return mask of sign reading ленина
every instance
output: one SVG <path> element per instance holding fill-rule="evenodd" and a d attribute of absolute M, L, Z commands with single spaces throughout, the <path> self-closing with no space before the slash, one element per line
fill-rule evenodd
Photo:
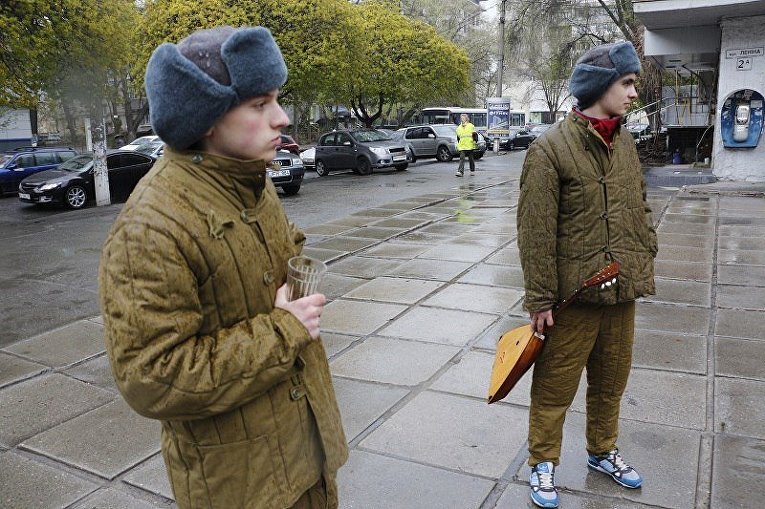
<path fill-rule="evenodd" d="M 765 55 L 765 48 L 761 47 L 760 48 L 756 48 L 736 49 L 726 50 L 726 59 L 740 58 L 747 57 L 756 57 Z"/>

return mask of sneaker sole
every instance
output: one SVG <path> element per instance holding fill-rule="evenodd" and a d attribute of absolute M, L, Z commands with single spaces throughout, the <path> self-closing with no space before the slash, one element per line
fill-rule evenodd
<path fill-rule="evenodd" d="M 627 488 L 632 489 L 636 489 L 642 487 L 642 482 L 635 486 L 627 484 L 616 477 L 609 472 L 598 465 L 590 463 L 589 459 L 587 463 L 589 468 L 605 474 L 609 476 L 613 480 L 620 485 Z"/>
<path fill-rule="evenodd" d="M 531 500 L 533 504 L 539 507 L 546 509 L 555 509 L 559 507 L 559 506 L 558 502 L 553 505 L 549 504 L 551 503 L 546 503 L 538 502 L 531 494 L 530 496 Z"/>

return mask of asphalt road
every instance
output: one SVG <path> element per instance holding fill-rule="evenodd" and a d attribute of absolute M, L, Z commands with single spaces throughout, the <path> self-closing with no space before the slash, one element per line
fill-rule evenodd
<path fill-rule="evenodd" d="M 70 323 L 76 320 L 98 315 L 97 274 L 101 246 L 112 223 L 121 209 L 122 204 L 100 207 L 91 206 L 77 211 L 23 204 L 14 196 L 0 197 L 0 325 L 0 347 Z M 434 160 L 421 160 L 405 171 L 387 170 L 375 171 L 371 176 L 360 176 L 350 172 L 333 173 L 326 177 L 319 177 L 313 172 L 308 173 L 299 194 L 291 197 L 282 196 L 282 202 L 291 220 L 303 228 L 346 216 L 359 210 L 406 198 L 452 188 L 456 183 L 454 172 L 458 162 L 439 163 Z M 517 151 L 506 155 L 497 156 L 487 153 L 483 162 L 487 167 L 491 162 L 487 159 L 499 157 L 512 166 L 520 166 L 526 151 Z"/>

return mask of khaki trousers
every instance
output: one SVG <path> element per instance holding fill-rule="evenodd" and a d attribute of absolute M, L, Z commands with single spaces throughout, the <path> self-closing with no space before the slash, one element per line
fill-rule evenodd
<path fill-rule="evenodd" d="M 547 334 L 543 350 L 535 364 L 532 379 L 528 442 L 530 456 L 528 462 L 530 466 L 547 460 L 558 466 L 562 441 L 562 433 L 565 415 L 575 397 L 583 368 L 587 367 L 586 430 L 586 445 L 588 453 L 601 454 L 610 451 L 616 446 L 620 403 L 630 373 L 634 332 L 635 302 L 605 306 L 574 304 L 560 314 Z"/>

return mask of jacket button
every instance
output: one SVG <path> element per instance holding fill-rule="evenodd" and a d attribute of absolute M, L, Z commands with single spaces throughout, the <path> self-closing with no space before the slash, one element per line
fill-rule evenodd
<path fill-rule="evenodd" d="M 601 219 L 606 220 L 608 219 L 608 214 L 607 212 L 603 212 L 600 216 Z"/>
<path fill-rule="evenodd" d="M 267 285 L 271 285 L 274 281 L 274 277 L 271 271 L 265 271 L 263 275 L 263 279 L 265 284 Z"/>
<path fill-rule="evenodd" d="M 290 391 L 290 395 L 291 399 L 296 401 L 305 396 L 305 392 L 302 386 L 295 386 L 297 387 L 293 387 Z"/>
<path fill-rule="evenodd" d="M 604 176 L 602 176 L 598 179 L 601 184 L 605 184 L 606 180 Z"/>
<path fill-rule="evenodd" d="M 196 153 L 191 157 L 192 162 L 197 163 L 197 164 L 202 162 L 203 161 L 203 157 L 201 154 L 197 153 Z"/>

